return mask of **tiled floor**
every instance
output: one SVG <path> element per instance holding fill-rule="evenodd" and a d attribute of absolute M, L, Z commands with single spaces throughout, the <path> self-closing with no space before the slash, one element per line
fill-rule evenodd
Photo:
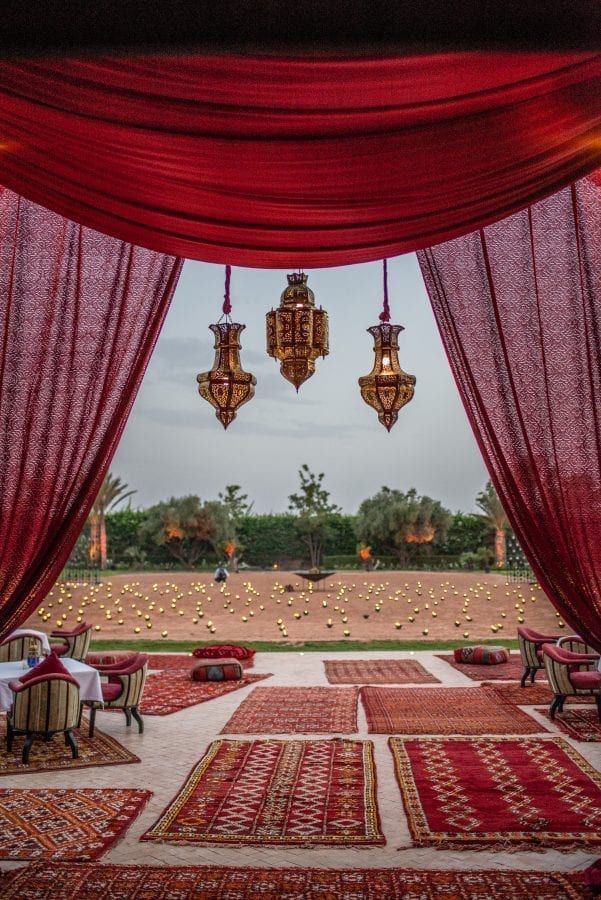
<path fill-rule="evenodd" d="M 412 848 L 386 735 L 368 735 L 363 707 L 359 704 L 359 737 L 374 741 L 378 788 L 378 800 L 382 826 L 387 842 L 384 847 L 306 849 L 214 846 L 202 847 L 140 842 L 139 837 L 152 824 L 174 796 L 211 741 L 215 739 L 237 706 L 253 690 L 252 686 L 166 717 L 145 717 L 146 732 L 139 736 L 135 727 L 126 730 L 124 716 L 116 713 L 98 713 L 97 726 L 114 736 L 142 759 L 141 764 L 113 766 L 5 777 L 1 781 L 1 787 L 118 787 L 152 789 L 153 797 L 121 841 L 103 858 L 103 862 L 122 863 L 343 867 L 418 867 L 429 868 L 581 869 L 593 861 L 597 855 L 584 852 L 562 853 L 550 850 L 543 853 L 515 852 L 440 851 L 427 848 Z M 368 659 L 415 657 L 447 686 L 472 686 L 476 685 L 431 652 L 385 653 L 380 651 L 334 654 L 289 652 L 257 655 L 253 672 L 274 672 L 274 677 L 260 685 L 327 685 L 322 659 L 327 658 Z M 575 742 L 564 737 L 595 767 L 601 771 L 601 744 Z M 539 714 L 534 714 L 541 727 L 541 735 L 560 734 Z M 17 864 L 1 863 L 7 869 Z"/>

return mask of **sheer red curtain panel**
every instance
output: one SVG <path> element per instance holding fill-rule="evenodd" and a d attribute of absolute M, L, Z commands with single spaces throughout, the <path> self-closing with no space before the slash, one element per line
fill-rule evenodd
<path fill-rule="evenodd" d="M 601 178 L 597 175 L 582 180 L 530 208 L 486 228 L 417 254 L 446 351 L 475 435 L 510 522 L 544 590 L 567 623 L 601 652 Z"/>
<path fill-rule="evenodd" d="M 87 517 L 117 445 L 178 280 L 181 260 L 129 245 L 76 224 L 5 189 L 0 189 L 0 637 L 21 624 L 45 597 L 63 567 Z"/>
<path fill-rule="evenodd" d="M 550 194 L 601 165 L 601 55 L 581 53 L 493 53 L 461 52 L 376 58 L 292 57 L 216 55 L 103 57 L 91 59 L 25 60 L 0 62 L 0 183 L 78 222 L 121 239 L 162 252 L 219 263 L 258 267 L 333 266 L 374 260 L 430 246 L 506 216 Z"/>

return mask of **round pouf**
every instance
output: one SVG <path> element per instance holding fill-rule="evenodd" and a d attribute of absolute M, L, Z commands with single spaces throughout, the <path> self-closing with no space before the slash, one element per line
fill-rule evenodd
<path fill-rule="evenodd" d="M 242 667 L 239 661 L 233 658 L 225 658 L 221 659 L 204 659 L 196 662 L 191 672 L 191 680 L 198 681 L 213 682 L 235 680 L 241 680 L 243 677 Z"/>
<path fill-rule="evenodd" d="M 509 662 L 509 652 L 505 647 L 480 646 L 475 646 L 456 648 L 454 651 L 454 660 L 459 663 L 478 665 L 496 665 Z"/>

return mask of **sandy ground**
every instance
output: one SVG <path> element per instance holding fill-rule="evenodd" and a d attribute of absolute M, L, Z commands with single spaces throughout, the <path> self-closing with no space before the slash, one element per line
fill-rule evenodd
<path fill-rule="evenodd" d="M 308 640 L 375 639 L 431 640 L 454 639 L 515 638 L 518 621 L 545 632 L 561 633 L 563 624 L 539 586 L 525 582 L 512 582 L 496 574 L 404 572 L 340 572 L 328 579 L 325 589 L 311 591 L 302 585 L 297 575 L 284 572 L 259 572 L 232 574 L 223 590 L 207 574 L 163 573 L 116 576 L 97 585 L 69 584 L 57 586 L 27 624 L 50 631 L 60 623 L 68 630 L 82 620 L 94 625 L 97 638 L 141 639 L 188 640 L 265 640 L 291 643 Z"/>

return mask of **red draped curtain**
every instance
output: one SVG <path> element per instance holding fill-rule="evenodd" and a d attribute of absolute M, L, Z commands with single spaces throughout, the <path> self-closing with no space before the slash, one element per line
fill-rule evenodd
<path fill-rule="evenodd" d="M 126 244 L 71 222 L 4 189 L 0 189 L 0 636 L 20 624 L 39 605 L 58 576 L 82 528 L 117 445 L 175 288 L 181 265 L 179 260 Z"/>
<path fill-rule="evenodd" d="M 262 267 L 347 265 L 415 250 L 465 233 L 525 207 L 601 166 L 601 55 L 578 53 L 445 53 L 377 58 L 296 58 L 236 56 L 151 56 L 48 61 L 34 59 L 0 63 L 0 183 L 76 221 L 132 243 L 163 252 L 215 262 Z"/>
<path fill-rule="evenodd" d="M 441 334 L 471 425 L 510 521 L 543 588 L 567 623 L 601 651 L 601 177 L 586 178 L 545 200 L 494 225 L 417 254 Z"/>

